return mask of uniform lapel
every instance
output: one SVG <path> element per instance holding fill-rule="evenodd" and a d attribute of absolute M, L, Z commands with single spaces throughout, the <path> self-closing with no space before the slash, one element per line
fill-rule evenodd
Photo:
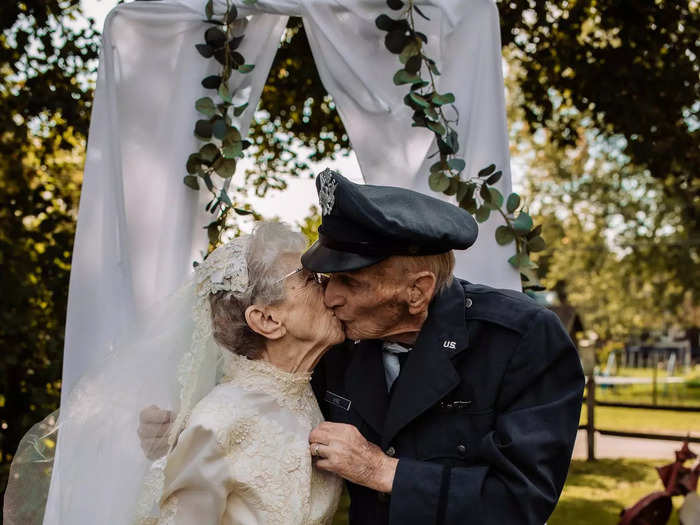
<path fill-rule="evenodd" d="M 382 341 L 369 340 L 358 343 L 353 350 L 354 356 L 346 371 L 345 382 L 349 396 L 357 413 L 380 435 L 384 426 L 388 404 L 388 397 L 382 359 Z"/>
<path fill-rule="evenodd" d="M 404 365 L 397 380 L 389 403 L 388 412 L 382 434 L 382 448 L 386 448 L 400 430 L 444 397 L 459 384 L 460 378 L 451 361 L 451 357 L 464 349 L 467 345 L 467 335 L 465 319 L 465 296 L 461 285 L 456 278 L 453 283 L 433 300 L 429 309 L 429 315 L 424 324 L 414 347 Z"/>

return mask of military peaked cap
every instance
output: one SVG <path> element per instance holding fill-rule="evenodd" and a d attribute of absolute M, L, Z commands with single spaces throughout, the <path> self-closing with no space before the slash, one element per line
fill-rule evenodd
<path fill-rule="evenodd" d="M 301 259 L 304 267 L 312 271 L 328 273 L 354 270 L 369 266 L 395 255 L 417 256 L 438 254 L 467 248 L 475 242 L 478 231 L 477 223 L 468 212 L 450 203 L 413 191 L 398 187 L 355 184 L 336 172 L 327 169 L 318 175 L 316 182 L 322 214 L 322 222 L 318 230 L 319 238 L 304 254 Z"/>

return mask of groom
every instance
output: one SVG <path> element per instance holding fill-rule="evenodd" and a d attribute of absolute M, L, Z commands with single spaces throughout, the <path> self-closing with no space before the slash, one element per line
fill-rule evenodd
<path fill-rule="evenodd" d="M 584 382 L 577 351 L 557 317 L 520 293 L 489 288 L 453 278 L 454 249 L 466 249 L 475 242 L 478 225 L 466 211 L 443 201 L 401 188 L 355 184 L 327 169 L 316 180 L 323 217 L 318 240 L 302 257 L 302 264 L 311 271 L 331 274 L 325 290 L 325 302 L 343 323 L 349 341 L 328 351 L 317 366 L 311 382 L 326 420 L 310 433 L 310 450 L 318 468 L 337 473 L 348 481 L 351 525 L 510 524 L 543 525 L 556 505 L 567 474 L 578 425 Z M 158 428 L 156 411 L 152 428 Z M 146 428 L 145 435 L 158 434 Z"/>
<path fill-rule="evenodd" d="M 543 524 L 554 509 L 566 478 L 578 426 L 584 381 L 577 351 L 557 317 L 521 293 L 493 289 L 452 278 L 453 249 L 466 249 L 476 240 L 477 224 L 466 211 L 445 202 L 404 189 L 355 184 L 327 169 L 316 180 L 323 217 L 318 240 L 301 258 L 308 270 L 330 274 L 324 300 L 343 323 L 349 342 L 328 352 L 314 371 L 313 386 L 327 421 L 312 431 L 309 445 L 318 467 L 339 474 L 350 482 L 350 524 Z"/>

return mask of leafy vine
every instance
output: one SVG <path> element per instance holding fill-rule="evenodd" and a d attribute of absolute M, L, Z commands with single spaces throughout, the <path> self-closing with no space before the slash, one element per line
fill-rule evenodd
<path fill-rule="evenodd" d="M 532 218 L 521 206 L 521 197 L 516 193 L 511 193 L 506 199 L 494 186 L 500 179 L 503 173 L 493 164 L 479 171 L 476 176 L 462 176 L 466 164 L 464 159 L 458 157 L 459 145 L 458 134 L 453 125 L 458 124 L 459 114 L 454 104 L 455 98 L 454 93 L 439 93 L 435 80 L 440 74 L 436 61 L 425 54 L 424 47 L 428 41 L 427 36 L 416 29 L 416 17 L 431 20 L 416 4 L 414 0 L 387 0 L 388 7 L 399 14 L 397 19 L 385 14 L 379 15 L 375 21 L 377 27 L 385 33 L 385 47 L 392 53 L 397 55 L 403 67 L 394 74 L 393 81 L 397 86 L 408 85 L 409 91 L 404 98 L 404 103 L 413 110 L 413 127 L 425 127 L 434 133 L 438 148 L 434 155 L 440 158 L 430 167 L 429 186 L 434 191 L 455 197 L 460 207 L 473 214 L 478 222 L 486 222 L 492 212 L 498 212 L 505 223 L 497 228 L 495 234 L 498 244 L 505 245 L 515 242 L 516 254 L 507 261 L 520 272 L 524 288 L 533 290 L 542 289 L 535 273 L 536 266 L 528 254 L 545 249 L 545 242 L 541 235 L 541 226 L 534 227 Z M 453 118 L 449 118 L 446 108 L 450 108 Z"/>
<path fill-rule="evenodd" d="M 205 209 L 215 217 L 206 227 L 210 244 L 213 248 L 219 243 L 230 212 L 240 215 L 250 215 L 253 211 L 236 206 L 229 192 L 231 181 L 237 166 L 237 160 L 243 157 L 243 151 L 251 145 L 250 141 L 243 139 L 235 121 L 248 108 L 248 102 L 234 104 L 235 93 L 230 92 L 230 80 L 234 71 L 243 74 L 251 72 L 255 66 L 247 63 L 238 50 L 244 36 L 236 34 L 238 15 L 237 7 L 228 0 L 226 11 L 221 19 L 214 19 L 213 0 L 209 0 L 205 7 L 207 23 L 211 25 L 204 33 L 204 42 L 196 45 L 197 52 L 205 58 L 216 60 L 221 66 L 220 74 L 205 77 L 201 82 L 203 87 L 215 91 L 215 95 L 199 98 L 195 103 L 195 108 L 203 117 L 195 122 L 194 135 L 204 143 L 199 150 L 189 155 L 186 164 L 187 175 L 183 179 L 184 185 L 199 191 L 201 182 L 212 196 Z"/>

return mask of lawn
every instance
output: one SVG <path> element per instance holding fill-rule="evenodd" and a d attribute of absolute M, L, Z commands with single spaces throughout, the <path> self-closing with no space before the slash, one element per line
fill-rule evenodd
<path fill-rule="evenodd" d="M 670 462 L 662 460 L 602 459 L 592 463 L 581 460 L 573 461 L 567 481 L 559 503 L 547 525 L 616 525 L 619 520 L 619 513 L 625 507 L 629 507 L 648 493 L 664 489 L 653 467 Z M 682 503 L 682 498 L 676 497 L 674 501 L 674 512 L 668 525 L 678 525 L 677 509 Z"/>
<path fill-rule="evenodd" d="M 669 461 L 638 460 L 630 459 L 617 460 L 604 459 L 591 463 L 584 461 L 573 461 L 565 487 L 558 505 L 547 525 L 617 525 L 619 518 L 619 514 L 622 509 L 630 506 L 646 494 L 663 488 L 654 468 Z M 344 493 L 339 510 L 332 525 L 347 525 L 347 515 L 348 499 Z M 678 525 L 677 509 L 668 524 Z M 673 499 L 675 510 L 682 504 L 682 497 Z M 464 522 L 469 523 L 467 515 Z"/>
<path fill-rule="evenodd" d="M 700 437 L 700 412 L 679 412 L 656 410 L 618 408 L 597 406 L 595 410 L 595 427 L 600 429 L 611 430 L 631 431 L 651 433 L 672 434 L 684 436 L 689 433 L 696 437 Z M 587 412 L 585 404 L 582 408 L 580 424 L 584 425 L 587 420 Z"/>

